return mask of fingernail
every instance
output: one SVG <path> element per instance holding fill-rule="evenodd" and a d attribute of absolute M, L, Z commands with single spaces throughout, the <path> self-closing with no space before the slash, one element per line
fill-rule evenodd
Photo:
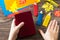
<path fill-rule="evenodd" d="M 21 24 L 24 24 L 24 22 L 21 22 Z"/>
<path fill-rule="evenodd" d="M 53 22 L 57 22 L 54 18 Z"/>
<path fill-rule="evenodd" d="M 54 21 L 56 21 L 55 18 Z"/>

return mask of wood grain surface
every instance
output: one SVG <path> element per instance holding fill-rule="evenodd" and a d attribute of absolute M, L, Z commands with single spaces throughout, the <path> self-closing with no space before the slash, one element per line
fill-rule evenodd
<path fill-rule="evenodd" d="M 0 40 L 8 40 L 8 36 L 9 36 L 10 28 L 11 28 L 11 22 L 12 20 L 9 20 L 9 21 L 5 22 L 2 23 L 2 22 L 0 22 Z M 38 29 L 41 28 L 42 30 L 44 30 L 45 33 L 45 30 L 47 29 L 41 26 L 37 26 L 35 25 L 36 28 L 36 35 L 30 36 L 31 37 L 23 38 L 23 39 L 21 39 L 21 40 L 43 40 L 43 38 L 41 37 L 41 35 L 39 34 Z M 0 7 L 0 20 L 6 20 L 7 18 L 3 14 Z M 60 25 L 60 18 L 56 17 L 53 15 L 53 12 L 52 12 L 52 20 L 55 19 L 59 22 L 59 25 Z M 42 4 L 40 5 L 40 4 L 38 5 L 39 6 L 39 11 L 42 10 L 41 7 Z M 33 16 L 34 22 L 36 22 L 36 19 L 38 18 Z M 60 3 L 60 0 L 57 1 L 58 3 Z M 32 10 L 33 7 L 31 8 L 31 11 L 34 11 Z M 59 9 L 60 10 L 59 8 L 55 8 L 55 9 Z M 20 40 L 20 39 L 17 39 Z M 59 36 L 60 37 L 60 35 Z M 33 12 L 32 12 L 33 13 Z M 59 31 L 60 32 L 60 31 Z M 60 33 L 59 33 L 60 34 Z M 48 35 L 47 35 L 48 36 Z M 60 39 L 59 40 L 60 40 Z"/>

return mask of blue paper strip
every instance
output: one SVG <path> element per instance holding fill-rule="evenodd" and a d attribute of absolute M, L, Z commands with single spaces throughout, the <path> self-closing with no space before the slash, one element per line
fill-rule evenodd
<path fill-rule="evenodd" d="M 12 12 L 10 12 L 7 10 L 6 10 L 4 2 L 4 0 L 0 0 L 0 5 L 2 9 L 2 11 L 4 15 L 5 16 L 9 16 L 7 15 L 12 14 Z"/>

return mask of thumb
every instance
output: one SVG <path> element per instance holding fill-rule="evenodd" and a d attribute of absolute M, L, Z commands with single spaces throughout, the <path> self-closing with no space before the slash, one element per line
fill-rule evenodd
<path fill-rule="evenodd" d="M 24 24 L 24 22 L 21 22 L 16 28 L 18 31 Z"/>
<path fill-rule="evenodd" d="M 44 38 L 44 33 L 41 29 L 37 30 L 39 31 L 43 38 Z"/>

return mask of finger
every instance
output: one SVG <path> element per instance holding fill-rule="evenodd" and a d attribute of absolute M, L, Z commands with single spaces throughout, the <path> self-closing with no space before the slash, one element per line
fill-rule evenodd
<path fill-rule="evenodd" d="M 57 25 L 57 21 L 54 28 L 54 33 L 56 31 L 58 26 Z"/>
<path fill-rule="evenodd" d="M 43 31 L 39 29 L 38 31 L 39 31 L 43 38 L 44 38 L 44 32 Z"/>
<path fill-rule="evenodd" d="M 15 19 L 13 19 L 11 26 L 11 27 L 15 27 Z"/>
<path fill-rule="evenodd" d="M 50 30 L 51 26 L 53 22 L 54 21 L 51 21 L 47 29 L 48 30 Z"/>
<path fill-rule="evenodd" d="M 11 25 L 11 27 L 10 31 L 12 31 L 15 26 L 15 22 L 14 24 L 15 20 L 14 18 Z"/>
<path fill-rule="evenodd" d="M 11 25 L 10 33 L 11 31 L 12 33 L 12 31 L 15 26 L 14 22 L 15 20 L 14 18 Z"/>
<path fill-rule="evenodd" d="M 24 22 L 21 22 L 17 27 L 16 25 L 16 29 L 19 30 L 24 24 Z"/>
<path fill-rule="evenodd" d="M 53 30 L 55 26 L 56 22 L 56 20 L 53 20 L 53 22 L 51 26 L 51 30 Z"/>
<path fill-rule="evenodd" d="M 57 27 L 57 34 L 59 31 L 59 24 Z"/>

